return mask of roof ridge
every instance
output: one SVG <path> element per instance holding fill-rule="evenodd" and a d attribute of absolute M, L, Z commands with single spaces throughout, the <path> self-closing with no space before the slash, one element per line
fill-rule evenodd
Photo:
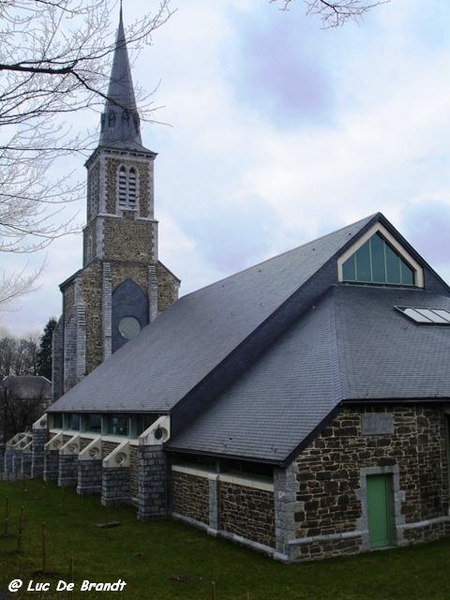
<path fill-rule="evenodd" d="M 353 223 L 346 225 L 312 240 L 268 258 L 215 281 L 206 285 L 181 297 L 183 298 L 187 298 L 209 288 L 220 284 L 252 270 L 277 260 L 283 257 L 296 252 L 302 249 L 315 244 L 328 238 L 337 235 L 346 229 L 349 229 L 363 223 L 365 225 L 375 218 L 383 217 L 382 213 L 378 212 L 372 214 Z"/>

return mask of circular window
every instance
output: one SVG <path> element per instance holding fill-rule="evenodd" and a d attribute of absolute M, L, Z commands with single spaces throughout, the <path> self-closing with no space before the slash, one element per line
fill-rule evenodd
<path fill-rule="evenodd" d="M 163 429 L 159 427 L 154 432 L 154 436 L 155 440 L 160 441 L 163 437 Z"/>
<path fill-rule="evenodd" d="M 135 336 L 140 332 L 141 328 L 140 322 L 134 317 L 130 316 L 126 316 L 120 320 L 118 327 L 120 333 L 124 338 L 129 339 L 133 338 Z"/>

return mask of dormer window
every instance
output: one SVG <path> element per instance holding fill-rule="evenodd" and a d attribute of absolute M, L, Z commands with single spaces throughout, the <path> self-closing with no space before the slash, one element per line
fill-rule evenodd
<path fill-rule="evenodd" d="M 129 167 L 121 165 L 118 171 L 118 180 L 117 184 L 118 194 L 118 205 L 121 210 L 136 210 L 138 207 L 138 196 L 139 178 L 137 169 L 133 166 Z"/>
<path fill-rule="evenodd" d="M 339 281 L 353 283 L 364 283 L 386 285 L 395 285 L 423 287 L 423 270 L 417 262 L 386 229 L 383 225 L 377 224 L 338 260 Z"/>

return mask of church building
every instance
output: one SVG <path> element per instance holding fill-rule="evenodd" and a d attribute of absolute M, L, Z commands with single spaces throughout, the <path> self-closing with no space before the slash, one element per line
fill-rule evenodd
<path fill-rule="evenodd" d="M 319 559 L 429 541 L 450 535 L 450 288 L 382 213 L 377 213 L 176 300 L 179 280 L 158 261 L 156 224 L 153 211 L 153 166 L 155 154 L 142 146 L 121 21 L 99 146 L 88 161 L 88 214 L 84 237 L 84 267 L 61 285 L 65 306 L 55 345 L 61 352 L 55 367 L 55 387 L 59 398 L 34 425 L 32 434 L 18 434 L 7 446 L 5 460 L 9 470 L 76 488 L 78 494 L 98 494 L 103 505 L 127 503 L 135 507 L 138 519 L 173 518 L 200 528 L 212 536 L 222 536 L 286 562 Z"/>

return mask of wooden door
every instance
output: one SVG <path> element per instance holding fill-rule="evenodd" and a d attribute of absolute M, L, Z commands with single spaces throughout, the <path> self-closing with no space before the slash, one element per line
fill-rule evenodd
<path fill-rule="evenodd" d="M 368 518 L 369 534 L 370 544 L 372 548 L 384 547 L 392 545 L 392 518 L 391 514 L 392 494 L 391 476 L 380 475 L 382 476 L 371 476 L 367 478 L 367 496 Z"/>

